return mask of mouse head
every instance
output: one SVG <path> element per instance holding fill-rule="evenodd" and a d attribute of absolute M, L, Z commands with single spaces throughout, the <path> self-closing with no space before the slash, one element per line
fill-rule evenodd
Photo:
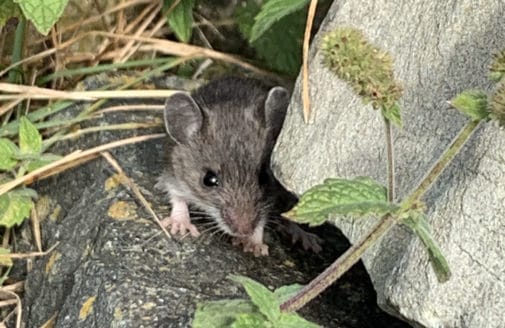
<path fill-rule="evenodd" d="M 265 191 L 272 178 L 270 167 L 270 156 L 283 123 L 289 100 L 288 92 L 282 87 L 266 89 L 257 82 L 246 79 L 230 78 L 213 82 L 199 89 L 191 95 L 178 93 L 167 99 L 164 117 L 167 132 L 175 142 L 170 155 L 174 180 L 172 184 L 178 196 L 198 206 L 215 219 L 221 229 L 229 234 L 239 237 L 251 236 L 259 229 L 263 229 L 270 205 L 269 198 Z"/>

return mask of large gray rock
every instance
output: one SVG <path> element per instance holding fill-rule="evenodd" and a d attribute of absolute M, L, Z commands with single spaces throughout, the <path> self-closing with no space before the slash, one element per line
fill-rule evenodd
<path fill-rule="evenodd" d="M 336 0 L 313 43 L 310 61 L 311 76 L 310 81 L 313 116 L 311 124 L 303 124 L 300 86 L 297 82 L 288 115 L 273 158 L 277 175 L 290 190 L 300 193 L 327 177 L 348 177 L 367 175 L 385 184 L 386 170 L 383 124 L 377 112 L 364 105 L 345 83 L 339 80 L 322 65 L 322 57 L 319 49 L 321 35 L 340 26 L 353 26 L 362 30 L 373 43 L 391 52 L 394 58 L 396 77 L 403 82 L 405 92 L 401 101 L 404 129 L 395 132 L 397 199 L 404 197 L 419 181 L 468 120 L 445 102 L 458 93 L 469 88 L 492 89 L 487 77 L 488 67 L 494 52 L 505 48 L 505 4 L 502 0 L 474 1 L 430 1 L 374 0 L 362 1 Z M 481 124 L 475 135 L 424 198 L 428 206 L 428 215 L 434 234 L 449 262 L 454 276 L 446 284 L 439 284 L 429 264 L 427 255 L 419 240 L 403 227 L 394 227 L 380 243 L 365 253 L 364 261 L 378 294 L 378 303 L 382 308 L 419 326 L 434 327 L 505 327 L 505 220 L 505 131 L 492 123 Z M 375 224 L 374 220 L 335 219 L 335 223 L 353 243 Z"/>

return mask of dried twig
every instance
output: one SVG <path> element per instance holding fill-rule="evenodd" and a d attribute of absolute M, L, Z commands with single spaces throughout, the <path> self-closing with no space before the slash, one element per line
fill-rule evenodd
<path fill-rule="evenodd" d="M 80 91 L 63 91 L 37 87 L 33 86 L 4 83 L 0 83 L 0 90 L 5 92 L 14 93 L 7 95 L 0 95 L 0 100 L 11 99 L 60 99 L 83 100 L 87 100 L 91 101 L 99 99 L 123 98 L 166 98 L 172 95 L 176 91 L 163 89 L 155 90 L 136 90 L 133 92 L 130 90 L 102 90 Z"/>
<path fill-rule="evenodd" d="M 119 164 L 112 156 L 109 152 L 102 152 L 101 154 L 114 168 L 118 173 L 120 177 L 120 181 L 123 185 L 131 190 L 147 211 L 148 211 L 155 221 L 161 228 L 167 237 L 171 239 L 172 237 L 166 229 L 161 223 L 161 221 L 147 201 L 134 181 L 127 176 L 126 175 Z"/>
<path fill-rule="evenodd" d="M 53 169 L 80 159 L 92 155 L 114 148 L 126 145 L 164 137 L 165 137 L 165 134 L 151 134 L 124 139 L 112 142 L 89 149 L 84 151 L 78 150 L 52 163 L 31 172 L 21 177 L 15 179 L 4 184 L 0 185 L 0 195 L 1 195 L 22 184 L 32 182 L 49 171 Z"/>
<path fill-rule="evenodd" d="M 309 82 L 308 59 L 309 48 L 312 26 L 316 10 L 317 4 L 317 0 L 311 0 L 309 8 L 304 37 L 303 48 L 303 58 L 302 73 L 303 77 L 302 82 L 302 95 L 303 109 L 304 119 L 305 123 L 308 123 L 310 118 L 310 99 Z"/>

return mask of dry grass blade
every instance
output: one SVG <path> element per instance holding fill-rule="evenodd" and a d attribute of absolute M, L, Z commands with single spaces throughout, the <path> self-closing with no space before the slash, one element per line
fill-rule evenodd
<path fill-rule="evenodd" d="M 34 237 L 35 243 L 39 252 L 42 252 L 41 237 L 40 227 L 40 223 L 37 211 L 35 207 L 33 207 L 31 211 L 31 218 L 32 230 Z"/>
<path fill-rule="evenodd" d="M 166 54 L 183 57 L 188 56 L 200 56 L 231 63 L 242 67 L 257 74 L 279 81 L 280 80 L 279 76 L 267 71 L 258 68 L 253 65 L 248 63 L 236 56 L 209 49 L 205 48 L 173 41 L 155 38 L 131 36 L 99 31 L 90 32 L 90 33 L 96 35 L 126 40 L 133 40 L 148 43 L 148 46 L 144 45 L 140 49 L 152 51 L 154 50 Z"/>
<path fill-rule="evenodd" d="M 151 13 L 147 18 L 143 20 L 141 25 L 137 30 L 134 35 L 137 36 L 141 36 L 148 27 L 159 13 L 161 11 L 162 7 L 161 1 L 154 9 Z M 134 45 L 135 41 L 134 40 L 130 40 L 122 49 L 119 56 L 118 56 L 116 61 L 114 62 L 124 62 L 129 58 L 126 55 Z M 164 18 L 163 21 L 165 22 Z"/>
<path fill-rule="evenodd" d="M 123 2 L 103 12 L 98 15 L 95 15 L 86 19 L 70 25 L 63 27 L 57 31 L 61 34 L 66 33 L 77 29 L 81 29 L 85 26 L 100 20 L 107 16 L 116 12 L 120 12 L 124 10 L 133 6 L 144 4 L 148 4 L 153 3 L 153 0 L 135 0 Z M 46 36 L 33 43 L 38 44 L 46 41 L 52 37 L 50 36 Z"/>
<path fill-rule="evenodd" d="M 136 105 L 124 105 L 112 106 L 104 108 L 93 113 L 98 116 L 106 113 L 122 111 L 160 111 L 164 109 L 164 105 L 155 105 L 140 104 Z"/>
<path fill-rule="evenodd" d="M 134 194 L 144 207 L 150 214 L 163 231 L 170 240 L 172 237 L 166 229 L 161 223 L 161 221 L 141 192 L 137 185 L 134 183 L 135 182 L 126 175 L 117 161 L 107 152 L 100 153 L 113 167 L 118 173 L 120 177 L 120 182 L 126 187 L 133 191 Z"/>
<path fill-rule="evenodd" d="M 86 156 L 74 161 L 68 163 L 48 170 L 37 177 L 37 181 L 39 181 L 58 174 L 67 170 L 71 168 L 76 167 L 97 157 L 98 157 L 98 154 L 91 154 L 93 155 Z"/>
<path fill-rule="evenodd" d="M 91 101 L 99 99 L 124 98 L 166 98 L 172 95 L 176 91 L 170 90 L 136 90 L 133 92 L 130 90 L 98 91 L 100 90 L 84 91 L 63 91 L 37 87 L 33 86 L 4 83 L 0 83 L 0 91 L 14 93 L 10 95 L 0 95 L 0 100 L 13 99 L 59 99 L 82 100 L 87 100 Z"/>
<path fill-rule="evenodd" d="M 137 129 L 141 129 L 152 128 L 162 126 L 161 120 L 160 122 L 135 123 L 133 122 L 116 124 L 101 126 L 95 126 L 87 128 L 81 129 L 76 130 L 65 135 L 59 138 L 59 142 L 60 141 L 76 138 L 83 135 L 95 132 L 106 131 L 128 130 Z"/>
<path fill-rule="evenodd" d="M 0 294 L 6 294 L 15 300 L 16 307 L 14 311 L 15 311 L 17 315 L 16 318 L 16 328 L 20 328 L 21 327 L 22 309 L 22 303 L 20 297 L 15 293 L 10 291 L 3 288 L 0 288 Z M 9 320 L 10 315 L 9 315 L 0 323 L 5 325 L 5 322 Z"/>
<path fill-rule="evenodd" d="M 20 253 L 15 253 L 5 254 L 2 256 L 8 257 L 12 259 L 20 259 L 36 257 L 40 256 L 44 256 L 48 254 L 54 250 L 59 244 L 59 242 L 56 242 L 55 244 L 46 251 L 44 252 L 40 252 Z"/>
<path fill-rule="evenodd" d="M 23 292 L 24 290 L 24 281 L 20 281 L 7 285 L 2 286 L 2 289 L 8 291 L 19 293 Z"/>
<path fill-rule="evenodd" d="M 112 142 L 89 149 L 84 151 L 78 150 L 50 164 L 31 172 L 24 176 L 15 179 L 0 186 L 0 195 L 5 193 L 20 185 L 28 182 L 32 182 L 49 171 L 53 169 L 91 155 L 97 154 L 104 151 L 126 145 L 164 137 L 165 137 L 165 134 L 153 134 L 149 135 L 146 135 L 128 138 Z"/>
<path fill-rule="evenodd" d="M 312 27 L 317 5 L 317 0 L 311 0 L 308 12 L 303 45 L 303 56 L 302 73 L 303 77 L 302 82 L 302 95 L 303 109 L 304 119 L 305 123 L 308 123 L 310 118 L 310 100 L 309 79 L 308 62 L 308 58 L 310 39 Z"/>
<path fill-rule="evenodd" d="M 7 112 L 16 106 L 24 100 L 22 99 L 16 99 L 8 103 L 1 107 L 0 108 L 0 117 Z"/>

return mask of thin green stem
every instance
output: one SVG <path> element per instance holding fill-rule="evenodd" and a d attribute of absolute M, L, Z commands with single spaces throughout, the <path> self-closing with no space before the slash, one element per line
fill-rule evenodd
<path fill-rule="evenodd" d="M 388 201 L 393 203 L 395 196 L 395 175 L 394 156 L 394 152 L 392 136 L 392 126 L 389 120 L 384 117 L 385 129 L 386 148 L 387 156 L 387 168 L 388 190 Z"/>
<path fill-rule="evenodd" d="M 427 192 L 429 188 L 436 180 L 447 166 L 454 158 L 459 153 L 461 149 L 471 136 L 478 126 L 480 121 L 471 121 L 465 125 L 465 126 L 453 140 L 449 147 L 441 156 L 425 177 L 421 181 L 414 191 L 402 202 L 401 211 L 410 208 Z"/>
<path fill-rule="evenodd" d="M 391 228 L 395 225 L 396 220 L 392 215 L 388 214 L 383 217 L 380 223 L 375 226 L 370 233 L 353 245 L 332 264 L 322 273 L 318 276 L 291 298 L 279 306 L 282 311 L 296 311 L 313 299 L 332 284 L 346 272 L 356 263 L 359 261 L 363 253 L 371 246 Z"/>
<path fill-rule="evenodd" d="M 381 220 L 369 233 L 352 246 L 329 267 L 300 291 L 281 305 L 280 308 L 284 311 L 294 311 L 302 307 L 318 295 L 327 288 L 346 272 L 351 266 L 358 262 L 365 251 L 378 240 L 391 228 L 398 223 L 397 219 L 391 214 L 386 214 Z M 403 201 L 399 213 L 410 209 L 425 194 L 428 189 L 448 165 L 460 151 L 464 145 L 469 139 L 478 126 L 479 121 L 471 121 L 460 132 L 429 172 L 414 191 Z"/>
<path fill-rule="evenodd" d="M 37 85 L 41 85 L 51 81 L 57 78 L 66 77 L 70 77 L 76 75 L 94 74 L 113 70 L 118 69 L 133 68 L 143 66 L 152 66 L 162 64 L 173 61 L 173 57 L 165 58 L 146 59 L 130 61 L 123 63 L 106 64 L 98 65 L 91 67 L 82 67 L 75 69 L 68 69 L 59 71 L 40 78 L 37 82 Z"/>

